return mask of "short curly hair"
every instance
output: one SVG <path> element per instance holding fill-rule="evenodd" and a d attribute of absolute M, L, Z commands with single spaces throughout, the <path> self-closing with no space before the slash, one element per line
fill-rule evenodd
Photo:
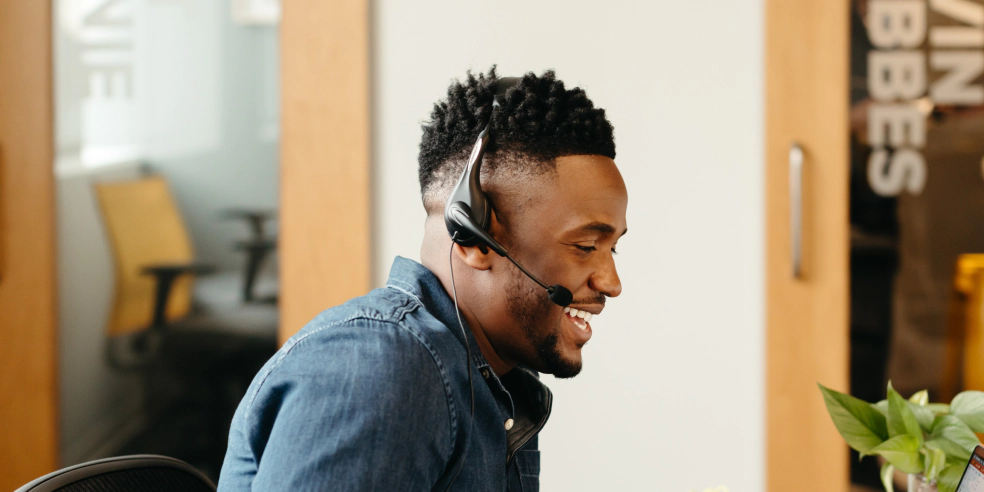
<path fill-rule="evenodd" d="M 567 89 L 551 69 L 538 76 L 529 71 L 516 86 L 507 90 L 492 118 L 490 133 L 492 137 L 486 150 L 483 166 L 483 178 L 501 165 L 522 167 L 523 172 L 553 170 L 556 157 L 572 155 L 600 155 L 615 159 L 613 128 L 602 109 L 596 107 L 581 88 Z M 477 137 L 490 117 L 498 77 L 494 65 L 487 73 L 476 76 L 469 71 L 465 83 L 455 80 L 449 87 L 446 99 L 435 104 L 429 121 L 424 124 L 418 159 L 422 198 L 429 213 L 436 212 L 459 177 Z"/>

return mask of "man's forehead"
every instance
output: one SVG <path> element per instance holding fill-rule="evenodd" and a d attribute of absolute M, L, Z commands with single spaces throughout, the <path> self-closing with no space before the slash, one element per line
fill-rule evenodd
<path fill-rule="evenodd" d="M 605 156 L 595 155 L 572 155 L 555 158 L 555 172 L 559 180 L 572 184 L 591 184 L 613 186 L 624 191 L 624 182 L 613 159 Z"/>
<path fill-rule="evenodd" d="M 615 225 L 604 222 L 594 221 L 590 221 L 574 228 L 572 232 L 593 233 L 598 233 L 604 235 L 614 235 L 621 236 L 627 233 L 627 228 L 623 227 L 621 230 Z"/>
<path fill-rule="evenodd" d="M 555 192 L 580 202 L 596 200 L 615 200 L 621 202 L 627 201 L 627 191 L 621 175 L 613 160 L 603 156 L 565 156 L 557 159 L 556 168 L 556 179 L 553 187 Z"/>
<path fill-rule="evenodd" d="M 553 222 L 554 226 L 565 233 L 572 231 L 586 233 L 591 232 L 609 235 L 622 235 L 626 229 L 625 216 L 627 204 L 627 192 L 620 174 L 612 159 L 602 156 L 570 156 L 558 158 L 556 178 L 544 188 L 541 198 L 543 218 Z"/>

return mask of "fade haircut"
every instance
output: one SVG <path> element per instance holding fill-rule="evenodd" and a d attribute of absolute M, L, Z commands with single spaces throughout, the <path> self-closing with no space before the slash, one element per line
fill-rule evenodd
<path fill-rule="evenodd" d="M 596 107 L 581 88 L 568 89 L 549 69 L 539 77 L 530 72 L 523 76 L 520 83 L 507 90 L 492 118 L 490 130 L 491 138 L 486 150 L 482 168 L 483 189 L 492 194 L 486 187 L 488 178 L 498 173 L 535 174 L 555 170 L 555 158 L 571 155 L 600 155 L 615 159 L 613 128 L 602 109 Z M 429 121 L 424 124 L 418 159 L 422 199 L 428 214 L 443 213 L 444 202 L 462 172 L 478 135 L 489 120 L 498 76 L 494 65 L 487 73 L 476 76 L 469 72 L 464 83 L 456 80 L 449 87 L 446 99 L 435 104 Z"/>

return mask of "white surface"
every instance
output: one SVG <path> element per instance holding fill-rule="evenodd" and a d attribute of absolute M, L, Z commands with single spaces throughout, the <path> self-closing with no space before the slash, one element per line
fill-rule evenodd
<path fill-rule="evenodd" d="M 596 334 L 584 351 L 585 369 L 575 380 L 547 380 L 556 396 L 552 418 L 541 435 L 543 491 L 643 490 L 684 491 L 726 485 L 732 492 L 764 490 L 763 89 L 762 0 L 627 1 L 595 2 L 576 0 L 475 2 L 378 0 L 373 11 L 374 78 L 375 281 L 382 285 L 394 254 L 418 259 L 424 214 L 420 203 L 416 160 L 421 124 L 452 78 L 462 78 L 469 67 L 480 72 L 497 62 L 501 76 L 553 68 L 569 86 L 582 86 L 597 105 L 606 109 L 615 129 L 619 164 L 629 189 L 628 235 L 620 242 L 618 264 L 625 291 L 593 323 Z"/>

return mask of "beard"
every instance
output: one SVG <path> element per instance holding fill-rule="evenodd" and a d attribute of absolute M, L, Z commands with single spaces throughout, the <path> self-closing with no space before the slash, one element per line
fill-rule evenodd
<path fill-rule="evenodd" d="M 507 300 L 508 308 L 522 331 L 526 340 L 534 348 L 535 364 L 531 364 L 532 368 L 544 373 L 551 374 L 558 378 L 571 378 L 579 374 L 582 368 L 581 360 L 572 361 L 564 358 L 558 349 L 560 328 L 558 323 L 551 319 L 550 312 L 554 305 L 538 287 L 534 288 L 532 283 L 516 269 L 514 279 L 510 282 L 509 295 Z"/>

